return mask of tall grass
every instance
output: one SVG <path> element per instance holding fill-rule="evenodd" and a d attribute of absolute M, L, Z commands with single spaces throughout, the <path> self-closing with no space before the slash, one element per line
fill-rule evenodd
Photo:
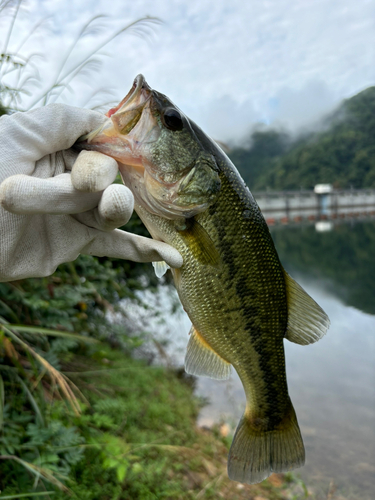
<path fill-rule="evenodd" d="M 40 19 L 22 37 L 18 31 L 17 21 L 22 12 L 22 0 L 4 0 L 0 4 L 0 19 L 7 24 L 0 36 L 0 105 L 8 111 L 24 111 L 61 100 L 68 91 L 73 95 L 78 83 L 84 82 L 93 88 L 84 105 L 88 107 L 102 106 L 113 102 L 104 100 L 113 97 L 113 91 L 107 87 L 100 87 L 95 83 L 95 74 L 99 73 L 105 58 L 109 56 L 102 50 L 109 47 L 112 42 L 126 35 L 136 36 L 145 39 L 149 38 L 161 22 L 157 17 L 145 17 L 126 23 L 114 31 L 110 25 L 111 17 L 103 15 L 97 15 L 85 21 L 73 36 L 73 40 L 66 46 L 61 54 L 50 53 L 46 42 L 44 52 L 28 52 L 25 47 L 32 45 L 37 37 L 43 36 L 46 41 L 51 37 L 49 30 L 51 19 L 47 18 Z M 82 52 L 82 40 L 91 36 L 89 48 Z M 53 59 L 55 68 L 51 71 L 51 63 Z"/>

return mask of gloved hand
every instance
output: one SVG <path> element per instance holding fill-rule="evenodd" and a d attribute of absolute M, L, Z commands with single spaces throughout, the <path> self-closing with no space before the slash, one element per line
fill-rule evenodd
<path fill-rule="evenodd" d="M 122 185 L 112 184 L 117 174 L 117 164 L 115 160 L 99 153 L 83 151 L 78 155 L 70 148 L 79 137 L 98 127 L 106 119 L 102 114 L 65 105 L 51 105 L 24 113 L 0 117 L 0 282 L 32 277 L 40 277 L 52 274 L 60 263 L 73 261 L 80 253 L 126 259 L 141 262 L 165 260 L 171 267 L 180 267 L 183 259 L 178 252 L 167 244 L 115 229 L 128 221 L 133 211 L 133 197 L 129 189 Z"/>

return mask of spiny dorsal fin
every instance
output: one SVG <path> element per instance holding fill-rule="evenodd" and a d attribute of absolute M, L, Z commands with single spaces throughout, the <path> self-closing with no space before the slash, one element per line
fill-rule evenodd
<path fill-rule="evenodd" d="M 188 343 L 186 356 L 185 359 L 185 371 L 191 375 L 202 376 L 206 376 L 215 379 L 223 380 L 229 378 L 231 369 L 231 364 L 226 361 L 215 352 L 204 340 L 192 325 L 190 332 L 190 338 Z"/>
<path fill-rule="evenodd" d="M 325 335 L 330 325 L 330 321 L 327 315 L 319 305 L 305 292 L 301 286 L 284 271 L 286 286 L 288 309 L 288 324 L 285 338 L 292 342 L 302 345 L 307 345 L 316 342 Z"/>

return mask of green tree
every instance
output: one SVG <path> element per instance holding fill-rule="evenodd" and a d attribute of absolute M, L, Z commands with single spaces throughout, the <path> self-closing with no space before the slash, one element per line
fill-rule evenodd
<path fill-rule="evenodd" d="M 242 148 L 234 148 L 229 155 L 252 190 L 259 190 L 267 188 L 280 190 L 305 188 L 312 189 L 316 183 L 329 183 L 339 188 L 362 188 L 375 187 L 375 87 L 371 87 L 343 102 L 335 112 L 326 118 L 323 124 L 323 131 L 312 133 L 293 141 L 283 132 L 271 131 L 256 132 L 251 137 L 249 145 Z"/>
<path fill-rule="evenodd" d="M 281 155 L 286 152 L 289 146 L 290 140 L 287 133 L 273 130 L 262 131 L 257 129 L 251 135 L 248 141 L 248 144 L 243 147 L 239 147 L 232 149 L 229 153 L 230 158 L 239 170 L 247 184 L 252 188 L 256 186 L 259 178 L 266 175 L 272 168 L 276 159 Z"/>

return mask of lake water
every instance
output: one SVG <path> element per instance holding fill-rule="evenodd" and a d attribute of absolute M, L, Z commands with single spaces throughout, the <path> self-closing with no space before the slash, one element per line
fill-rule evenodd
<path fill-rule="evenodd" d="M 328 490 L 335 493 L 332 499 L 371 500 L 375 499 L 375 226 L 373 221 L 363 222 L 334 225 L 331 231 L 317 232 L 314 226 L 290 226 L 272 229 L 272 234 L 282 262 L 287 270 L 323 308 L 331 318 L 331 326 L 326 336 L 317 343 L 309 346 L 301 346 L 285 341 L 287 372 L 289 390 L 298 418 L 306 448 L 306 465 L 294 472 L 304 480 L 316 499 L 327 499 Z M 229 381 L 216 381 L 202 377 L 197 380 L 197 393 L 208 400 L 199 417 L 199 424 L 208 426 L 224 421 L 234 428 L 243 412 L 245 399 L 241 383 L 235 372 Z M 171 342 L 164 349 L 175 364 L 182 364 L 191 323 L 181 308 L 176 315 L 162 314 L 158 321 L 165 320 L 164 324 L 155 325 L 155 319 L 149 325 L 162 338 L 168 338 Z M 169 311 L 171 300 L 169 292 L 162 291 L 158 298 L 158 311 Z"/>

